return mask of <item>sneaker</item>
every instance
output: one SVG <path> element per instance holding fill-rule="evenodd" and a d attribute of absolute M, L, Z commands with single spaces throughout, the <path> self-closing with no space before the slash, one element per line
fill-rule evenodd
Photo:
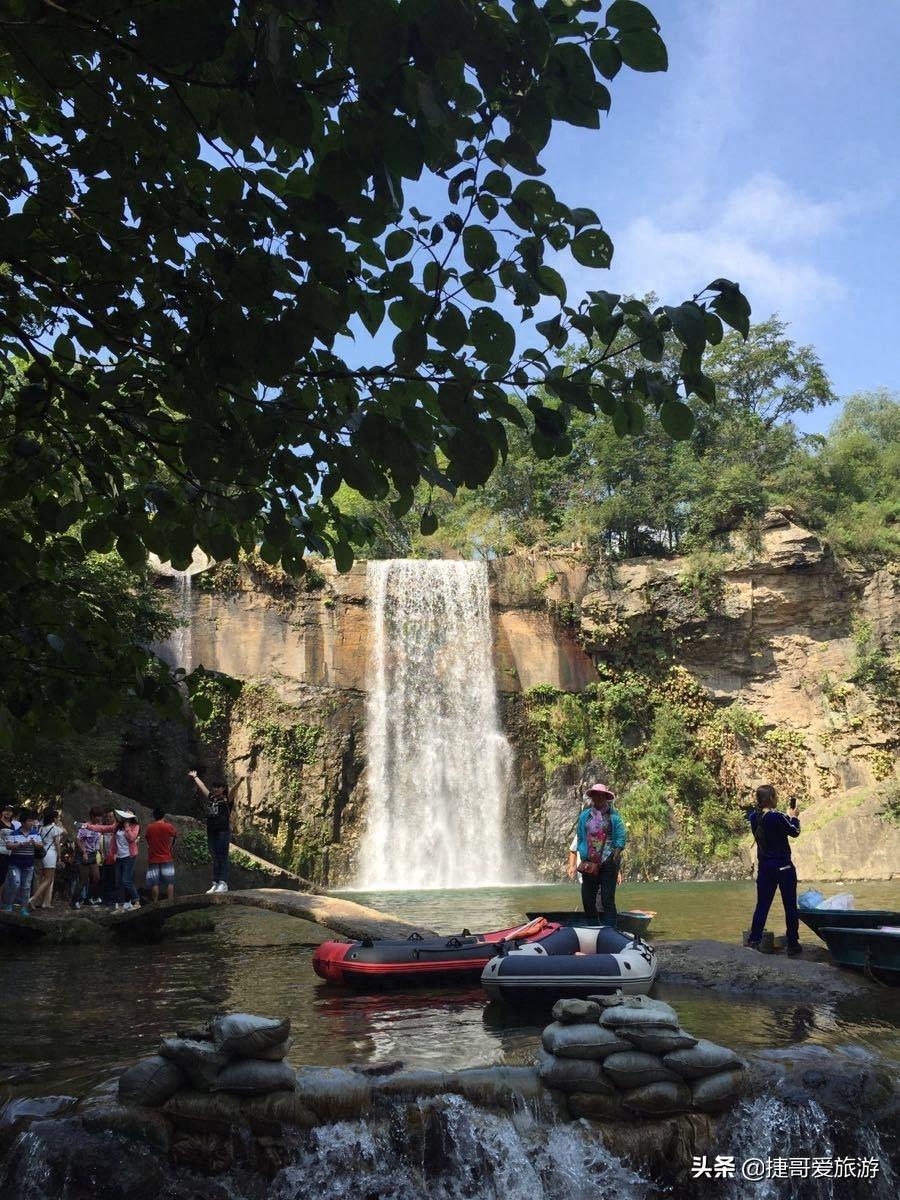
<path fill-rule="evenodd" d="M 229 889 L 228 888 L 228 884 L 224 882 L 219 882 L 217 885 L 215 890 L 217 894 L 227 893 Z"/>
<path fill-rule="evenodd" d="M 19 915 L 23 917 L 29 917 L 31 914 L 27 906 L 20 909 Z"/>
<path fill-rule="evenodd" d="M 756 940 L 747 940 L 746 947 L 753 950 L 758 951 L 760 950 L 760 942 Z"/>
<path fill-rule="evenodd" d="M 92 898 L 87 901 L 93 907 L 102 906 L 103 902 L 100 898 Z"/>
<path fill-rule="evenodd" d="M 74 910 L 78 910 L 82 907 L 81 902 L 74 902 L 71 906 Z"/>
<path fill-rule="evenodd" d="M 794 957 L 802 954 L 802 945 L 798 943 L 793 944 L 788 944 L 786 948 L 786 954 L 790 957 Z"/>
<path fill-rule="evenodd" d="M 207 890 L 206 894 L 208 895 L 217 893 L 219 890 L 219 881 L 214 881 L 211 887 Z"/>

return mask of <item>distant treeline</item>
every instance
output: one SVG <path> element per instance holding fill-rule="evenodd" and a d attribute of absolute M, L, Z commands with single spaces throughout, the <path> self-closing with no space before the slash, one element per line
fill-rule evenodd
<path fill-rule="evenodd" d="M 691 398 L 695 421 L 690 437 L 675 442 L 652 414 L 632 436 L 620 437 L 605 414 L 574 413 L 570 423 L 572 449 L 568 457 L 541 459 L 531 447 L 529 410 L 520 405 L 522 427 L 509 424 L 509 456 L 482 489 L 449 495 L 420 486 L 415 508 L 399 519 L 391 510 L 391 497 L 373 503 L 347 491 L 340 504 L 369 519 L 371 539 L 358 550 L 369 557 L 443 554 L 448 551 L 493 556 L 527 544 L 576 545 L 618 557 L 683 553 L 719 546 L 733 530 L 751 530 L 763 512 L 774 505 L 791 505 L 803 524 L 826 535 L 841 553 L 872 564 L 900 557 L 900 398 L 884 389 L 849 397 L 826 435 L 805 435 L 796 427 L 796 416 L 838 401 L 815 348 L 791 341 L 784 322 L 776 316 L 753 326 L 746 342 L 733 332 L 708 354 L 708 369 L 718 385 L 715 402 Z M 438 532 L 425 538 L 419 530 L 423 511 L 439 518 Z M 573 367 L 589 359 L 590 346 L 570 356 Z M 621 359 L 636 353 L 625 347 Z"/>

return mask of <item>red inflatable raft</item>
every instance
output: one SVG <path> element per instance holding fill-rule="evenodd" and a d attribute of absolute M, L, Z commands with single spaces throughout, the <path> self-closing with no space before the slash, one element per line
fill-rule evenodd
<path fill-rule="evenodd" d="M 424 937 L 415 933 L 402 940 L 386 939 L 354 941 L 328 941 L 319 946 L 313 956 L 313 967 L 321 978 L 331 983 L 364 988 L 438 983 L 466 979 L 479 980 L 486 962 L 496 955 L 499 944 L 505 942 L 512 948 L 540 940 L 561 927 L 541 917 L 523 926 L 474 935 L 467 930 L 456 936 Z"/>

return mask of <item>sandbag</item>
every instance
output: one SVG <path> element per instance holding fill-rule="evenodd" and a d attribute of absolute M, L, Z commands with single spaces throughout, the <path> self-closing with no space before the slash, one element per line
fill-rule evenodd
<path fill-rule="evenodd" d="M 201 1132 L 220 1132 L 228 1126 L 248 1126 L 253 1132 L 273 1132 L 273 1127 L 282 1124 L 310 1129 L 319 1123 L 319 1117 L 308 1107 L 297 1093 L 282 1090 L 266 1095 L 241 1097 L 223 1092 L 211 1093 L 188 1090 L 179 1092 L 167 1102 L 162 1111 L 177 1129 Z"/>
<path fill-rule="evenodd" d="M 737 1098 L 746 1086 L 747 1076 L 743 1069 L 732 1069 L 702 1078 L 693 1082 L 691 1089 L 693 1106 L 701 1111 L 712 1112 L 727 1106 Z"/>
<path fill-rule="evenodd" d="M 692 1047 L 697 1044 L 698 1039 L 679 1028 L 674 1030 L 666 1026 L 631 1026 L 621 1027 L 615 1030 L 615 1036 L 636 1049 L 651 1054 L 660 1055 L 680 1049 Z"/>
<path fill-rule="evenodd" d="M 296 1074 L 288 1064 L 283 1062 L 264 1062 L 256 1060 L 245 1060 L 231 1063 L 219 1072 L 210 1090 L 214 1092 L 223 1091 L 238 1095 L 261 1095 L 280 1090 L 293 1090 L 296 1086 Z"/>
<path fill-rule="evenodd" d="M 638 1113 L 657 1115 L 685 1111 L 690 1107 L 692 1098 L 691 1089 L 684 1081 L 662 1080 L 643 1085 L 627 1092 L 622 1101 L 624 1107 Z"/>
<path fill-rule="evenodd" d="M 628 1026 L 638 1027 L 651 1026 L 662 1026 L 676 1030 L 680 1027 L 677 1013 L 668 1005 L 660 1001 L 650 1000 L 645 997 L 626 997 L 622 1003 L 607 1008 L 601 1013 L 600 1022 L 604 1027 L 616 1029 Z M 635 1002 L 644 1001 L 640 1004 Z"/>
<path fill-rule="evenodd" d="M 174 1037 L 163 1040 L 159 1048 L 160 1055 L 176 1063 L 186 1075 L 192 1087 L 202 1091 L 208 1091 L 222 1068 L 227 1064 L 228 1058 L 213 1042 Z"/>
<path fill-rule="evenodd" d="M 565 1058 L 602 1059 L 615 1052 L 629 1049 L 629 1043 L 618 1037 L 616 1033 L 597 1024 L 579 1024 L 565 1025 L 557 1022 L 546 1027 L 542 1035 L 542 1045 L 548 1053 Z"/>
<path fill-rule="evenodd" d="M 566 1095 L 566 1102 L 570 1115 L 574 1118 L 585 1118 L 591 1120 L 614 1120 L 623 1116 L 622 1097 L 617 1093 L 599 1093 L 577 1092 Z"/>
<path fill-rule="evenodd" d="M 213 1020 L 210 1027 L 214 1038 L 220 1049 L 229 1056 L 245 1058 L 254 1057 L 261 1051 L 285 1041 L 290 1033 L 290 1018 L 275 1019 L 245 1014 L 230 1014 Z"/>
<path fill-rule="evenodd" d="M 673 1051 L 662 1056 L 665 1066 L 687 1080 L 693 1080 L 725 1070 L 741 1067 L 742 1063 L 738 1056 L 731 1050 L 701 1038 L 694 1047 Z"/>
<path fill-rule="evenodd" d="M 633 1050 L 611 1054 L 603 1063 L 603 1071 L 621 1090 L 629 1090 L 662 1080 L 679 1081 L 679 1076 L 664 1066 L 661 1059 L 653 1055 Z"/>
<path fill-rule="evenodd" d="M 286 1058 L 293 1044 L 293 1037 L 288 1037 L 282 1042 L 256 1052 L 252 1058 L 262 1061 L 281 1061 Z"/>
<path fill-rule="evenodd" d="M 549 1087 L 564 1091 L 602 1093 L 612 1094 L 615 1090 L 611 1081 L 605 1078 L 598 1060 L 560 1058 L 541 1050 L 537 1058 L 537 1069 L 541 1079 Z"/>
<path fill-rule="evenodd" d="M 156 1055 L 140 1061 L 126 1069 L 119 1078 L 118 1095 L 123 1102 L 152 1107 L 161 1106 L 180 1089 L 186 1086 L 188 1081 L 184 1073 L 175 1062 L 160 1055 Z"/>
<path fill-rule="evenodd" d="M 600 1015 L 600 1007 L 596 1002 L 578 999 L 561 999 L 553 1006 L 552 1013 L 554 1020 L 562 1024 L 597 1023 Z"/>

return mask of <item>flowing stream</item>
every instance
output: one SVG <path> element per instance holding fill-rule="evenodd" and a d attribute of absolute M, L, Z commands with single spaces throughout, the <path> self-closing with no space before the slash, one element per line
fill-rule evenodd
<path fill-rule="evenodd" d="M 508 881 L 504 831 L 510 748 L 500 728 L 493 663 L 487 568 L 485 563 L 432 560 L 389 560 L 368 563 L 368 582 L 374 630 L 372 672 L 367 711 L 367 730 L 370 797 L 367 830 L 360 853 L 360 885 L 369 888 L 455 888 Z"/>

